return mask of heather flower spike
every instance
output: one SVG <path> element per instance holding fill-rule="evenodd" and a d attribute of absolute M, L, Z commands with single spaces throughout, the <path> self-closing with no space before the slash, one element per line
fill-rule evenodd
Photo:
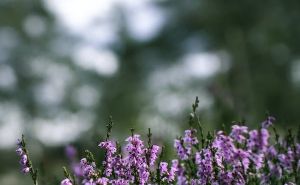
<path fill-rule="evenodd" d="M 34 169 L 31 161 L 29 157 L 28 150 L 27 152 L 26 145 L 24 135 L 22 135 L 22 140 L 18 139 L 16 152 L 20 157 L 20 161 L 21 169 L 22 173 L 26 174 L 30 174 L 33 181 L 34 185 L 38 185 L 37 174 L 37 170 Z"/>

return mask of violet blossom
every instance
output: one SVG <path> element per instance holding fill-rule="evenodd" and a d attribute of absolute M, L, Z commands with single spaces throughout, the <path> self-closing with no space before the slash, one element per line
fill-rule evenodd
<path fill-rule="evenodd" d="M 71 180 L 67 178 L 63 180 L 62 180 L 60 184 L 61 185 L 73 185 Z"/>

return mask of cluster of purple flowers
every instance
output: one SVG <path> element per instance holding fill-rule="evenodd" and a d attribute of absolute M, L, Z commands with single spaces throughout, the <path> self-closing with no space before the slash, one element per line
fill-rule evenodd
<path fill-rule="evenodd" d="M 61 185 L 73 185 L 75 181 L 79 181 L 80 184 L 89 185 L 103 185 L 110 184 L 114 185 L 147 184 L 155 179 L 150 175 L 153 175 L 157 169 L 155 167 L 159 155 L 160 147 L 157 145 L 151 145 L 149 142 L 147 147 L 145 146 L 143 141 L 140 139 L 140 135 L 134 134 L 125 140 L 127 142 L 123 152 L 117 149 L 117 144 L 115 141 L 107 139 L 101 142 L 98 146 L 105 151 L 105 158 L 100 166 L 98 168 L 90 152 L 86 158 L 82 158 L 79 163 L 74 162 L 76 152 L 72 146 L 66 146 L 66 153 L 71 162 L 71 164 L 76 180 L 68 176 L 61 183 Z M 170 171 L 171 176 L 168 178 L 175 180 L 175 171 L 173 166 Z"/>
<path fill-rule="evenodd" d="M 32 163 L 29 158 L 28 152 L 26 148 L 25 139 L 24 141 L 24 137 L 22 134 L 22 139 L 18 139 L 17 143 L 17 147 L 16 152 L 19 157 L 20 155 L 20 160 L 19 162 L 21 166 L 21 169 L 22 173 L 26 174 L 30 174 L 32 178 L 34 185 L 38 185 L 37 176 L 37 170 L 34 170 L 32 164 Z"/>
<path fill-rule="evenodd" d="M 204 184 L 225 185 L 236 184 L 240 185 L 249 184 L 289 184 L 300 183 L 299 179 L 300 171 L 300 144 L 295 142 L 293 137 L 286 140 L 277 141 L 275 145 L 270 145 L 270 134 L 268 129 L 272 124 L 275 119 L 269 116 L 262 124 L 261 128 L 257 130 L 249 130 L 247 126 L 233 125 L 229 136 L 223 131 L 217 132 L 213 138 L 206 139 L 206 145 L 200 149 L 198 142 L 193 143 L 193 151 L 191 151 L 191 146 L 192 134 L 186 134 L 183 139 L 175 140 L 175 147 L 178 157 L 181 161 L 180 164 L 184 178 L 182 178 L 182 174 L 178 174 L 177 180 L 177 184 Z M 187 130 L 185 133 L 192 133 L 194 130 Z M 289 144 L 287 140 L 291 141 Z"/>
<path fill-rule="evenodd" d="M 167 182 L 168 184 L 174 182 L 177 175 L 178 170 L 179 172 L 178 165 L 179 165 L 178 160 L 174 159 L 173 161 L 172 159 L 172 165 L 170 169 L 168 171 L 168 163 L 164 162 L 160 162 L 160 166 L 159 167 L 160 171 L 160 175 L 162 178 L 162 182 Z"/>
<path fill-rule="evenodd" d="M 30 166 L 28 156 L 25 148 L 24 147 L 24 142 L 23 144 L 22 140 L 18 140 L 17 145 L 16 153 L 20 156 L 20 160 L 19 162 L 21 166 L 21 171 L 25 174 L 29 173 L 30 171 Z"/>
<path fill-rule="evenodd" d="M 189 157 L 191 155 L 193 146 L 195 146 L 199 143 L 197 137 L 194 135 L 197 133 L 196 129 L 185 130 L 185 136 L 182 138 L 175 139 L 174 144 L 174 146 L 177 152 L 178 156 L 180 160 L 187 160 Z"/>
<path fill-rule="evenodd" d="M 82 184 L 87 185 L 107 185 L 105 184 L 122 185 L 132 184 L 134 183 L 143 185 L 148 183 L 149 185 L 151 173 L 154 173 L 154 168 L 155 163 L 158 158 L 160 147 L 156 145 L 152 145 L 148 147 L 145 147 L 143 142 L 140 138 L 140 135 L 135 134 L 124 140 L 127 142 L 124 153 L 117 151 L 117 147 L 115 142 L 111 140 L 107 140 L 100 142 L 99 147 L 105 150 L 105 159 L 102 163 L 102 168 L 101 166 L 98 170 L 94 162 L 88 162 L 86 158 L 81 159 L 81 170 L 84 176 L 81 176 L 81 180 Z"/>
<path fill-rule="evenodd" d="M 76 150 L 68 145 L 67 149 L 67 153 L 70 159 L 75 178 L 67 173 L 66 178 L 61 181 L 61 185 L 73 185 L 77 184 L 90 185 L 127 185 L 132 184 L 147 185 L 164 185 L 168 184 L 189 185 L 226 185 L 237 184 L 235 185 L 282 184 L 289 185 L 296 184 L 300 184 L 300 145 L 293 136 L 291 132 L 284 138 L 279 138 L 273 123 L 276 119 L 270 116 L 262 123 L 260 129 L 252 130 L 246 126 L 237 124 L 233 125 L 230 132 L 220 131 L 203 136 L 200 122 L 198 131 L 191 125 L 190 129 L 185 130 L 183 137 L 179 137 L 173 141 L 176 154 L 176 157 L 168 162 L 162 160 L 162 150 L 160 146 L 151 144 L 150 134 L 147 147 L 143 142 L 140 135 L 132 133 L 132 135 L 126 139 L 126 145 L 122 148 L 118 143 L 113 140 L 109 139 L 110 131 L 107 138 L 98 145 L 102 149 L 105 151 L 105 157 L 101 164 L 97 166 L 93 155 L 87 151 L 87 156 L 78 162 L 75 161 Z M 17 152 L 21 157 L 22 172 L 28 173 L 31 167 L 28 161 L 25 146 L 23 146 L 23 142 L 19 142 Z M 270 127 L 274 130 L 276 137 L 272 143 L 271 140 Z"/>

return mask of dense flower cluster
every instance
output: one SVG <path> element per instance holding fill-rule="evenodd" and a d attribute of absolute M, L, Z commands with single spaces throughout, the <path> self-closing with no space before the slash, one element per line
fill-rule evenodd
<path fill-rule="evenodd" d="M 115 142 L 109 140 L 101 142 L 98 146 L 106 151 L 105 161 L 104 159 L 103 164 L 104 172 L 102 176 L 109 180 L 104 183 L 110 182 L 109 183 L 117 185 L 123 185 L 133 183 L 142 184 L 146 184 L 150 181 L 151 167 L 153 167 L 157 159 L 159 150 L 159 146 L 155 145 L 151 145 L 150 147 L 145 147 L 143 142 L 140 138 L 140 135 L 134 134 L 126 139 L 127 144 L 126 145 L 124 154 L 117 152 L 117 150 Z"/>
<path fill-rule="evenodd" d="M 108 184 L 117 185 L 142 184 L 147 184 L 155 179 L 150 179 L 152 174 L 156 172 L 155 165 L 159 155 L 160 147 L 157 145 L 150 145 L 147 147 L 144 146 L 144 142 L 140 139 L 140 135 L 134 134 L 125 140 L 127 142 L 123 153 L 117 150 L 117 143 L 111 140 L 106 139 L 105 141 L 100 142 L 99 147 L 105 151 L 105 158 L 101 165 L 98 169 L 91 153 L 90 152 L 88 158 L 82 158 L 79 163 L 74 162 L 76 152 L 73 147 L 69 146 L 66 147 L 66 154 L 70 161 L 74 173 L 77 178 L 72 180 L 78 180 L 80 183 L 86 185 L 104 185 Z M 168 174 L 168 181 L 174 180 L 176 175 L 174 166 L 173 164 Z M 72 182 L 69 176 L 61 182 L 61 185 L 72 185 Z M 161 177 L 161 181 L 167 181 Z M 166 174 L 161 176 L 167 177 Z M 163 172 L 159 173 L 163 175 Z"/>
<path fill-rule="evenodd" d="M 109 139 L 110 132 L 104 141 L 100 142 L 98 146 L 105 151 L 105 158 L 100 165 L 96 165 L 95 159 L 91 153 L 87 151 L 87 156 L 78 162 L 75 161 L 76 150 L 68 145 L 66 152 L 69 157 L 75 178 L 66 172 L 65 173 L 66 178 L 61 181 L 61 185 L 76 185 L 74 183 L 86 185 L 127 185 L 131 184 L 142 185 L 164 185 L 168 184 L 189 185 L 229 185 L 233 184 L 238 185 L 267 184 L 282 184 L 287 185 L 300 184 L 300 145 L 290 131 L 284 139 L 279 138 L 273 123 L 275 118 L 269 116 L 261 125 L 259 129 L 253 130 L 243 125 L 236 124 L 232 126 L 231 130 L 228 134 L 224 131 L 218 131 L 213 134 L 209 133 L 205 137 L 197 131 L 193 126 L 184 132 L 184 136 L 174 140 L 174 147 L 177 155 L 170 162 L 162 161 L 162 150 L 160 146 L 151 144 L 150 133 L 147 147 L 143 142 L 140 135 L 132 133 L 132 135 L 126 139 L 126 143 L 124 147 L 120 147 L 118 143 Z M 28 161 L 25 147 L 23 142 L 18 142 L 17 154 L 21 156 L 20 164 L 24 173 L 28 173 L 31 167 Z M 273 143 L 269 128 L 273 128 L 275 136 Z M 201 133 L 202 129 L 200 123 L 198 124 Z"/>
<path fill-rule="evenodd" d="M 292 142 L 289 143 L 285 140 L 278 141 L 274 146 L 269 143 L 270 135 L 268 129 L 276 119 L 269 117 L 262 124 L 261 128 L 257 130 L 249 130 L 247 126 L 233 125 L 230 134 L 226 135 L 224 131 L 220 131 L 212 138 L 206 140 L 207 144 L 201 149 L 197 146 L 198 142 L 193 143 L 195 151 L 191 152 L 191 143 L 189 139 L 175 140 L 175 147 L 177 151 L 178 157 L 181 161 L 180 163 L 184 177 L 178 173 L 177 184 L 205 184 L 224 185 L 237 184 L 241 185 L 246 184 L 282 184 L 295 182 L 299 183 L 300 165 L 300 143 L 295 143 L 294 138 L 286 138 Z M 193 130 L 188 130 L 184 133 L 191 133 Z"/>

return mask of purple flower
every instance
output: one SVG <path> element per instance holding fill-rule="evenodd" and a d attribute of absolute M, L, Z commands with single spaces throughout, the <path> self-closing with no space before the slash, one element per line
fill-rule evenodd
<path fill-rule="evenodd" d="M 183 139 L 184 143 L 189 146 L 192 145 L 198 144 L 198 140 L 196 136 L 195 138 L 195 134 L 197 131 L 196 129 L 193 129 L 189 130 L 185 130 L 185 135 Z"/>
<path fill-rule="evenodd" d="M 21 171 L 22 171 L 22 173 L 26 174 L 30 172 L 30 168 L 25 166 L 26 167 L 23 167 Z"/>
<path fill-rule="evenodd" d="M 232 126 L 232 130 L 230 134 L 230 135 L 233 139 L 239 143 L 243 143 L 241 142 L 245 141 L 246 137 L 245 138 L 244 134 L 248 133 L 248 127 L 244 126 L 234 125 Z"/>
<path fill-rule="evenodd" d="M 20 164 L 24 166 L 27 164 L 28 160 L 28 158 L 26 154 L 23 154 L 21 157 Z"/>
<path fill-rule="evenodd" d="M 154 165 L 155 161 L 157 158 L 159 147 L 155 145 L 152 146 L 149 153 L 148 149 L 144 147 L 143 141 L 140 139 L 140 135 L 136 134 L 126 139 L 127 143 L 125 150 L 128 154 L 124 159 L 120 159 L 119 157 L 115 158 L 116 166 L 119 168 L 115 168 L 116 175 L 117 174 L 122 174 L 122 176 L 126 177 L 125 180 L 137 181 L 141 184 L 147 184 L 148 180 L 149 180 L 150 174 L 149 167 L 147 161 L 147 155 L 149 158 L 149 165 Z M 131 175 L 136 172 L 138 172 L 137 175 L 139 176 L 133 176 Z"/>
<path fill-rule="evenodd" d="M 210 149 L 208 148 L 206 149 L 202 149 L 200 153 L 197 153 L 197 159 L 196 163 L 198 164 L 197 167 L 197 176 L 199 177 L 201 184 L 205 184 L 209 183 L 213 175 L 213 157 Z"/>
<path fill-rule="evenodd" d="M 264 155 L 262 154 L 258 154 L 252 153 L 251 157 L 250 157 L 251 159 L 254 163 L 256 169 L 258 170 L 263 166 L 264 160 Z"/>
<path fill-rule="evenodd" d="M 198 179 L 191 179 L 190 182 L 191 185 L 198 185 L 202 182 Z"/>
<path fill-rule="evenodd" d="M 217 149 L 217 154 L 218 156 L 222 156 L 223 159 L 228 162 L 233 160 L 234 151 L 236 151 L 236 148 L 231 137 L 227 136 L 222 133 L 219 133 L 216 137 L 214 141 L 213 142 L 213 147 Z"/>
<path fill-rule="evenodd" d="M 16 151 L 17 155 L 21 156 L 20 157 L 20 161 L 19 162 L 21 165 L 21 172 L 25 174 L 28 174 L 29 173 L 31 168 L 28 157 L 26 153 L 26 149 L 24 147 L 23 149 L 23 145 L 22 142 L 19 138 L 17 142 L 17 147 Z"/>
<path fill-rule="evenodd" d="M 286 154 L 279 154 L 278 157 L 279 160 L 281 165 L 287 172 L 290 172 L 292 169 L 292 162 L 294 162 L 294 154 L 293 152 L 289 147 L 288 150 Z"/>
<path fill-rule="evenodd" d="M 250 156 L 251 156 L 249 152 L 242 149 L 237 149 L 234 154 L 234 157 L 236 161 L 234 162 L 239 164 L 240 160 L 242 163 L 242 167 L 244 168 L 245 172 L 247 171 L 250 163 Z"/>
<path fill-rule="evenodd" d="M 99 185 L 107 185 L 109 183 L 109 179 L 104 177 L 100 178 L 99 177 L 96 181 L 96 184 Z"/>
<path fill-rule="evenodd" d="M 160 147 L 156 145 L 153 145 L 150 150 L 150 154 L 149 161 L 150 166 L 153 166 L 158 156 L 158 154 Z"/>
<path fill-rule="evenodd" d="M 24 154 L 24 152 L 22 148 L 17 148 L 16 151 L 17 155 L 19 155 L 20 156 Z"/>
<path fill-rule="evenodd" d="M 261 128 L 263 129 L 257 130 L 253 130 L 249 132 L 249 136 L 248 143 L 247 142 L 248 149 L 255 151 L 257 150 L 261 152 L 264 152 L 267 148 L 269 136 L 269 133 L 267 129 Z"/>
<path fill-rule="evenodd" d="M 82 182 L 83 185 L 96 185 L 94 181 L 94 179 L 84 179 Z"/>
<path fill-rule="evenodd" d="M 268 161 L 268 163 L 270 170 L 270 176 L 272 176 L 276 178 L 277 179 L 281 179 L 282 177 L 282 168 L 278 165 L 271 164 L 273 163 L 270 161 Z"/>
<path fill-rule="evenodd" d="M 187 177 L 186 179 L 184 172 L 185 174 L 185 170 L 180 164 L 178 168 L 177 184 L 180 185 L 186 185 L 188 184 Z"/>
<path fill-rule="evenodd" d="M 274 146 L 269 146 L 266 152 L 266 156 L 269 160 L 270 159 L 276 158 L 277 154 L 277 152 Z"/>
<path fill-rule="evenodd" d="M 105 162 L 104 160 L 103 163 L 103 164 L 105 168 L 105 173 L 107 177 L 110 177 L 112 175 L 113 167 L 113 154 L 115 154 L 117 150 L 114 142 L 110 141 L 103 141 L 105 142 L 101 142 L 98 146 L 106 150 Z"/>
<path fill-rule="evenodd" d="M 72 164 L 71 165 L 72 169 L 74 174 L 76 175 L 74 176 L 81 177 L 83 176 L 83 174 L 80 163 L 74 163 Z"/>
<path fill-rule="evenodd" d="M 77 154 L 77 151 L 74 146 L 70 145 L 69 145 L 65 147 L 65 154 L 70 161 L 73 161 L 75 158 Z"/>
<path fill-rule="evenodd" d="M 128 151 L 128 152 L 133 154 L 134 152 L 137 155 L 139 155 L 143 153 L 144 152 L 143 149 L 144 147 L 143 142 L 144 141 L 140 140 L 140 135 L 135 134 L 135 135 L 128 137 L 125 141 L 129 142 L 128 143 L 126 146 L 126 151 Z"/>
<path fill-rule="evenodd" d="M 162 176 L 166 174 L 168 174 L 168 163 L 164 162 L 161 162 L 159 166 L 161 176 Z"/>
<path fill-rule="evenodd" d="M 145 151 L 144 147 L 143 142 L 144 141 L 140 140 L 140 135 L 136 135 L 136 134 L 132 136 L 126 139 L 126 140 L 128 143 L 125 148 L 129 155 L 127 160 L 130 160 L 128 161 L 131 165 L 135 166 L 139 166 L 144 161 L 143 156 Z"/>
<path fill-rule="evenodd" d="M 72 181 L 69 179 L 67 178 L 61 181 L 61 185 L 72 185 Z"/>
<path fill-rule="evenodd" d="M 102 142 L 98 145 L 99 147 L 104 149 L 111 154 L 114 154 L 116 151 L 116 147 L 114 142 L 110 141 L 105 141 L 103 142 Z"/>
<path fill-rule="evenodd" d="M 276 120 L 275 117 L 271 116 L 268 116 L 266 120 L 262 122 L 262 126 L 263 128 L 267 128 L 273 124 L 273 122 L 277 121 Z"/>
<path fill-rule="evenodd" d="M 178 170 L 179 171 L 178 167 L 179 163 L 178 160 L 172 160 L 172 164 L 170 170 L 168 170 L 168 163 L 164 162 L 161 162 L 159 166 L 160 173 L 161 179 L 163 182 L 167 182 L 170 183 L 174 181 L 177 175 Z"/>
<path fill-rule="evenodd" d="M 220 177 L 221 184 L 228 185 L 234 184 L 233 183 L 234 179 L 233 172 L 229 171 L 224 171 L 226 172 L 221 172 Z"/>
<path fill-rule="evenodd" d="M 174 147 L 176 150 L 177 154 L 179 158 L 179 159 L 183 160 L 187 160 L 189 157 L 189 153 L 191 152 L 184 148 L 184 146 L 182 145 L 182 141 L 178 139 L 175 139 L 174 142 Z"/>
<path fill-rule="evenodd" d="M 95 169 L 96 167 L 95 163 L 91 163 L 91 164 L 88 162 L 86 158 L 82 158 L 84 159 L 81 159 L 80 164 L 81 170 L 83 174 L 84 177 L 88 179 L 90 179 L 93 174 L 95 173 Z"/>
<path fill-rule="evenodd" d="M 178 160 L 174 159 L 176 160 L 172 160 L 172 165 L 170 171 L 169 170 L 168 182 L 170 182 L 174 181 L 178 171 L 179 171 L 178 167 L 179 163 Z"/>
<path fill-rule="evenodd" d="M 146 169 L 148 168 L 142 168 L 139 172 L 139 183 L 142 185 L 147 184 L 150 174 L 148 170 Z"/>
<path fill-rule="evenodd" d="M 121 178 L 120 179 L 112 180 L 111 183 L 113 185 L 129 185 L 129 181 Z"/>

